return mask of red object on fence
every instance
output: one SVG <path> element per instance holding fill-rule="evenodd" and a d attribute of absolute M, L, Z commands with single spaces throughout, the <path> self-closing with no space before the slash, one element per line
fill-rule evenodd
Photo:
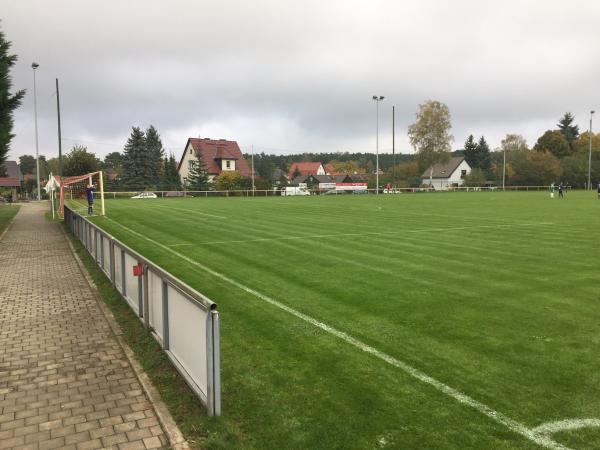
<path fill-rule="evenodd" d="M 143 274 L 143 268 L 141 264 L 140 264 L 133 266 L 133 275 L 137 277 L 142 276 Z"/>

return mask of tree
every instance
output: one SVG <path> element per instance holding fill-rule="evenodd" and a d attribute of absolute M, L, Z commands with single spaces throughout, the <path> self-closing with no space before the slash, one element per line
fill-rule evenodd
<path fill-rule="evenodd" d="M 571 150 L 568 142 L 561 132 L 557 130 L 547 130 L 537 141 L 533 149 L 537 151 L 548 151 L 558 158 L 561 158 L 567 156 L 571 153 Z"/>
<path fill-rule="evenodd" d="M 561 134 L 564 136 L 570 146 L 579 136 L 579 127 L 576 125 L 572 125 L 574 117 L 570 112 L 566 112 L 557 125 Z"/>
<path fill-rule="evenodd" d="M 172 190 L 180 190 L 182 186 L 181 185 L 181 180 L 179 174 L 177 170 L 177 163 L 172 152 L 167 160 L 167 157 L 164 162 L 164 170 L 163 175 L 162 184 L 165 189 Z"/>
<path fill-rule="evenodd" d="M 473 135 L 471 133 L 465 142 L 464 147 L 464 151 L 465 161 L 472 167 L 476 167 L 477 161 L 477 154 L 478 146 L 474 139 Z"/>
<path fill-rule="evenodd" d="M 23 174 L 32 174 L 35 172 L 36 168 L 36 162 L 35 157 L 34 157 L 30 155 L 23 155 L 19 157 L 19 166 L 22 173 Z"/>
<path fill-rule="evenodd" d="M 553 182 L 558 182 L 562 172 L 560 161 L 556 156 L 549 152 L 545 151 L 536 151 L 527 153 L 527 167 L 524 174 L 528 184 L 537 185 L 547 185 Z"/>
<path fill-rule="evenodd" d="M 430 168 L 430 185 L 432 181 L 433 167 L 435 163 L 447 161 L 450 156 L 451 144 L 453 137 L 450 133 L 451 125 L 449 108 L 443 103 L 431 100 L 419 105 L 419 111 L 416 115 L 416 122 L 410 125 L 408 131 L 409 141 L 416 151 L 421 162 L 424 168 Z"/>
<path fill-rule="evenodd" d="M 153 184 L 157 185 L 162 177 L 164 153 L 162 142 L 157 130 L 151 125 L 146 131 L 145 138 L 148 163 L 152 173 L 152 180 Z"/>
<path fill-rule="evenodd" d="M 154 179 L 151 163 L 149 160 L 146 149 L 145 136 L 143 131 L 138 127 L 132 127 L 132 131 L 124 148 L 123 157 L 123 169 L 122 180 L 125 187 L 132 189 L 145 189 L 153 185 Z"/>
<path fill-rule="evenodd" d="M 81 175 L 92 172 L 98 171 L 99 167 L 99 161 L 93 153 L 88 152 L 86 146 L 75 145 L 67 155 L 64 162 L 63 173 L 64 176 L 72 176 Z"/>
<path fill-rule="evenodd" d="M 53 157 L 55 158 L 50 158 L 46 163 L 46 168 L 48 173 L 51 173 L 55 175 L 58 175 L 59 171 L 59 158 L 57 157 Z M 64 156 L 63 159 L 64 161 Z"/>
<path fill-rule="evenodd" d="M 464 185 L 470 187 L 479 187 L 485 185 L 487 177 L 485 172 L 480 168 L 473 168 L 470 173 L 465 176 L 464 181 Z"/>
<path fill-rule="evenodd" d="M 589 152 L 590 136 L 589 130 L 580 135 L 578 139 L 574 141 L 572 146 L 574 153 L 579 153 L 588 155 Z M 592 150 L 600 150 L 600 133 L 592 133 Z"/>
<path fill-rule="evenodd" d="M 11 94 L 12 80 L 9 74 L 10 70 L 17 61 L 17 56 L 8 54 L 11 43 L 5 39 L 4 33 L 0 30 L 0 176 L 4 171 L 4 164 L 8 155 L 11 140 L 15 136 L 12 134 L 13 122 L 13 113 L 15 109 L 19 107 L 25 94 L 24 90 L 17 91 L 15 94 Z"/>
<path fill-rule="evenodd" d="M 217 190 L 224 191 L 246 189 L 248 188 L 249 180 L 238 172 L 232 171 L 222 172 L 216 179 L 216 186 Z"/>
<path fill-rule="evenodd" d="M 193 191 L 201 191 L 208 190 L 208 175 L 205 168 L 202 159 L 190 161 L 190 164 L 188 176 L 185 181 L 186 181 L 186 188 Z"/>
<path fill-rule="evenodd" d="M 501 142 L 501 149 L 506 152 L 517 151 L 529 150 L 526 140 L 522 136 L 518 134 L 507 134 L 505 138 Z"/>

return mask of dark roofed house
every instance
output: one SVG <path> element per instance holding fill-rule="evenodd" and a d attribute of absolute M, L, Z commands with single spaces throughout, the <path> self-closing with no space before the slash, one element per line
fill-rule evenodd
<path fill-rule="evenodd" d="M 423 172 L 422 177 L 422 184 L 429 184 L 431 179 L 432 187 L 438 190 L 448 190 L 449 187 L 456 187 L 464 184 L 464 177 L 470 173 L 471 169 L 470 165 L 465 161 L 464 157 L 452 157 L 447 162 L 435 164 Z"/>
<path fill-rule="evenodd" d="M 190 164 L 194 161 L 201 159 L 208 176 L 209 182 L 213 182 L 214 178 L 224 172 L 233 171 L 238 172 L 242 175 L 247 177 L 251 176 L 251 172 L 247 163 L 236 141 L 228 141 L 224 139 L 215 140 L 207 138 L 189 138 L 186 144 L 185 149 L 178 166 L 178 172 L 183 182 L 188 176 L 190 168 Z"/>
<path fill-rule="evenodd" d="M 0 189 L 6 189 L 10 190 L 10 201 L 17 201 L 18 190 L 22 188 L 23 176 L 20 169 L 18 165 L 15 161 L 6 161 L 3 166 L 6 176 L 0 178 Z"/>

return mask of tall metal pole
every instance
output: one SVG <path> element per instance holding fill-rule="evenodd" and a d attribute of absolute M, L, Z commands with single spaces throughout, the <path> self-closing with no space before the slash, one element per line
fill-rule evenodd
<path fill-rule="evenodd" d="M 506 164 L 506 149 L 504 149 L 503 152 L 503 166 L 502 185 L 502 189 L 504 192 L 505 188 L 505 182 Z"/>
<path fill-rule="evenodd" d="M 393 163 L 392 187 L 394 188 L 396 187 L 395 170 L 395 106 L 393 106 L 392 109 L 392 139 Z"/>
<path fill-rule="evenodd" d="M 251 147 L 251 157 L 252 169 L 251 173 L 252 177 L 252 184 L 253 198 L 255 194 L 255 178 L 254 171 L 255 173 L 254 166 L 254 157 L 253 144 Z"/>
<path fill-rule="evenodd" d="M 592 143 L 592 118 L 595 111 L 591 109 L 590 113 L 590 117 L 589 138 L 589 150 L 588 171 L 588 190 L 592 190 L 591 181 L 591 165 Z"/>
<path fill-rule="evenodd" d="M 376 104 L 376 195 L 380 194 L 379 193 L 379 164 L 378 149 L 379 127 L 379 102 L 383 100 L 385 96 L 376 96 L 376 95 L 372 97 Z"/>
<path fill-rule="evenodd" d="M 34 105 L 35 127 L 35 135 L 36 157 L 36 167 L 37 189 L 37 201 L 41 200 L 40 185 L 39 162 L 38 132 L 37 113 L 37 107 L 36 84 L 36 70 L 40 65 L 37 63 L 33 62 L 31 66 L 33 70 L 34 92 Z"/>
<path fill-rule="evenodd" d="M 60 108 L 59 89 L 59 85 L 58 78 L 56 78 L 56 89 L 57 107 L 58 129 L 58 144 L 59 166 L 59 176 L 62 177 L 62 151 L 61 128 Z"/>

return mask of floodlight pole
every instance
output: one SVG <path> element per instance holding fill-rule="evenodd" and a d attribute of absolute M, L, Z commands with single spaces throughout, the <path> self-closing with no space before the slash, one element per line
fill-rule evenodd
<path fill-rule="evenodd" d="M 502 189 L 504 192 L 505 188 L 505 182 L 506 164 L 506 148 L 504 148 L 503 151 L 503 165 L 502 184 Z"/>
<path fill-rule="evenodd" d="M 379 157 L 378 153 L 379 127 L 379 102 L 383 101 L 385 97 L 375 95 L 371 98 L 376 102 L 376 195 L 379 195 Z"/>
<path fill-rule="evenodd" d="M 56 78 L 56 87 L 57 109 L 58 131 L 58 144 L 59 166 L 59 176 L 62 177 L 62 149 L 61 126 L 60 109 L 59 90 L 59 85 L 58 78 Z"/>
<path fill-rule="evenodd" d="M 40 65 L 34 61 L 31 66 L 33 70 L 34 97 L 34 110 L 35 132 L 36 160 L 36 168 L 37 190 L 37 200 L 39 201 L 41 200 L 40 185 L 39 162 L 39 156 L 38 133 L 37 110 L 36 82 L 36 70 Z"/>
<path fill-rule="evenodd" d="M 592 190 L 591 181 L 591 165 L 592 143 L 592 118 L 595 111 L 591 109 L 590 113 L 590 117 L 589 138 L 589 150 L 588 171 L 588 190 Z"/>
<path fill-rule="evenodd" d="M 395 170 L 395 106 L 392 106 L 392 150 L 393 154 L 392 167 L 393 176 L 392 177 L 392 187 L 394 188 L 396 187 Z"/>
<path fill-rule="evenodd" d="M 253 198 L 255 195 L 255 184 L 254 165 L 254 156 L 253 145 L 251 145 L 251 159 L 252 169 L 251 173 L 252 177 L 252 186 Z"/>

